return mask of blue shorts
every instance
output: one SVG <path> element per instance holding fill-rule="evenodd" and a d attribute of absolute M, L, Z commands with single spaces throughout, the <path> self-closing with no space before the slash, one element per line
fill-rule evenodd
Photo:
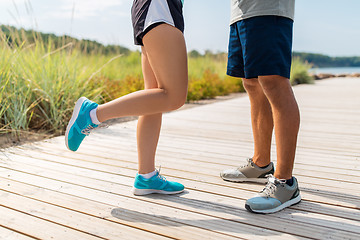
<path fill-rule="evenodd" d="M 260 16 L 246 19 L 236 22 L 230 26 L 230 34 L 228 54 L 228 59 L 227 74 L 234 77 L 247 78 L 257 78 L 258 76 L 277 75 L 290 78 L 290 74 L 292 54 L 293 20 L 284 17 L 276 16 Z"/>

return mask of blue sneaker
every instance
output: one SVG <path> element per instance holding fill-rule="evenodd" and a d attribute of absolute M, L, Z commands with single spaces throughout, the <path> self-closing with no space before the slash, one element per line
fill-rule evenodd
<path fill-rule="evenodd" d="M 82 97 L 78 99 L 75 105 L 72 116 L 66 130 L 65 137 L 65 142 L 68 149 L 72 151 L 76 151 L 85 137 L 90 134 L 90 130 L 91 130 L 99 126 L 92 123 L 90 116 L 90 110 L 97 108 L 98 104 L 85 98 L 86 97 Z"/>
<path fill-rule="evenodd" d="M 247 200 L 245 206 L 248 211 L 255 213 L 261 213 L 265 214 L 269 213 L 273 213 L 296 204 L 300 202 L 301 200 L 300 190 L 299 189 L 297 179 L 293 176 L 293 183 L 290 187 L 286 182 L 286 180 L 276 178 L 272 175 L 268 175 L 268 182 L 265 188 L 258 194 L 254 197 Z"/>
<path fill-rule="evenodd" d="M 137 174 L 135 180 L 134 186 L 132 190 L 133 194 L 136 195 L 145 195 L 153 193 L 168 194 L 175 194 L 180 193 L 184 191 L 184 185 L 181 184 L 176 182 L 168 181 L 164 177 L 160 175 L 158 171 L 157 171 L 155 175 L 152 177 L 148 179 L 142 177 L 141 175 Z"/>

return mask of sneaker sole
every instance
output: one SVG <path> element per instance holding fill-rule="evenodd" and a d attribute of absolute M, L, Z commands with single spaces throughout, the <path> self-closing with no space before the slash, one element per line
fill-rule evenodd
<path fill-rule="evenodd" d="M 246 182 L 261 183 L 265 183 L 267 182 L 267 178 L 250 178 L 242 179 L 230 178 L 226 178 L 222 176 L 220 176 L 223 180 L 231 182 L 235 182 L 239 183 Z"/>
<path fill-rule="evenodd" d="M 69 132 L 76 120 L 79 114 L 82 104 L 86 99 L 86 97 L 82 97 L 78 99 L 75 105 L 72 116 L 66 129 L 65 138 L 65 142 L 66 146 L 69 150 L 74 151 L 70 149 L 68 145 L 68 136 Z"/>
<path fill-rule="evenodd" d="M 152 189 L 138 189 L 133 187 L 132 189 L 132 193 L 135 195 L 146 195 L 155 193 L 160 194 L 165 194 L 167 195 L 176 194 L 180 193 L 184 191 L 184 189 L 179 191 L 172 191 L 172 192 L 160 190 Z"/>
<path fill-rule="evenodd" d="M 253 213 L 266 214 L 274 213 L 282 210 L 287 207 L 289 207 L 297 204 L 301 202 L 301 195 L 298 195 L 297 197 L 288 201 L 273 209 L 261 210 L 255 210 L 251 209 L 251 207 L 247 204 L 245 204 L 245 208 L 249 211 Z"/>

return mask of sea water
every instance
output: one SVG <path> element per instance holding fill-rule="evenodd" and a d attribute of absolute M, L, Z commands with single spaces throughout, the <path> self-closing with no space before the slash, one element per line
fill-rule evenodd
<path fill-rule="evenodd" d="M 315 68 L 308 70 L 312 73 L 317 74 L 323 73 L 334 74 L 347 74 L 360 73 L 360 67 L 334 67 L 330 68 Z"/>

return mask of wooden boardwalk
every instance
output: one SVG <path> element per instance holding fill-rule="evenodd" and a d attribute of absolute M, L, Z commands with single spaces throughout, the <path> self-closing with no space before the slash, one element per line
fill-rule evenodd
<path fill-rule="evenodd" d="M 360 79 L 345 78 L 317 81 L 315 85 L 301 85 L 294 88 L 300 106 L 302 119 L 294 174 L 299 179 L 303 201 L 298 205 L 271 215 L 249 214 L 244 208 L 244 201 L 263 188 L 263 185 L 223 182 L 218 173 L 223 169 L 238 166 L 244 159 L 252 154 L 252 139 L 248 97 L 242 97 L 175 112 L 164 115 L 163 125 L 156 163 L 162 166 L 161 171 L 168 179 L 181 181 L 186 187 L 186 193 L 174 196 L 153 195 L 142 197 L 133 196 L 130 191 L 137 170 L 136 153 L 136 121 L 113 125 L 106 129 L 100 129 L 87 138 L 78 152 L 73 153 L 65 149 L 64 136 L 32 144 L 1 150 L 0 157 L 0 239 L 203 239 L 360 239 Z M 273 145 L 273 158 L 276 150 Z"/>

